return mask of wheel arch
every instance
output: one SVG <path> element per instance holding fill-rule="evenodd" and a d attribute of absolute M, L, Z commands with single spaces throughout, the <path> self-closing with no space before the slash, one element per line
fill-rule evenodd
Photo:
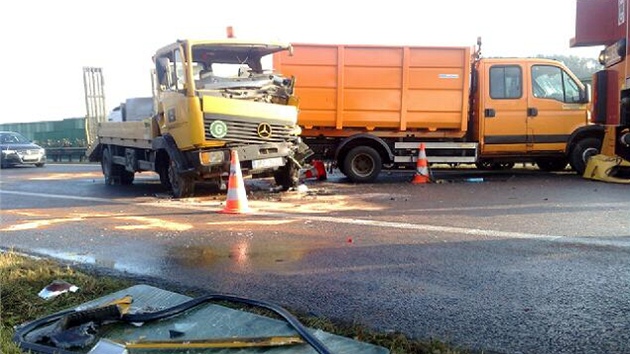
<path fill-rule="evenodd" d="M 338 161 L 343 160 L 350 150 L 358 146 L 367 146 L 371 147 L 377 151 L 381 157 L 383 163 L 391 163 L 394 159 L 394 155 L 391 149 L 383 139 L 370 134 L 358 134 L 347 138 L 338 146 L 335 152 L 335 160 Z"/>
<path fill-rule="evenodd" d="M 184 170 L 189 168 L 189 164 L 183 153 L 179 149 L 174 139 L 170 134 L 166 134 L 156 138 L 152 142 L 152 149 L 156 151 L 156 169 L 158 164 L 161 164 L 168 161 L 163 159 L 166 157 L 171 160 L 175 161 L 180 170 Z M 165 153 L 168 156 L 164 156 Z"/>
<path fill-rule="evenodd" d="M 584 139 L 593 137 L 598 139 L 603 140 L 605 133 L 605 127 L 601 125 L 588 125 L 575 130 L 570 136 L 567 142 L 565 153 L 568 156 L 578 142 Z"/>

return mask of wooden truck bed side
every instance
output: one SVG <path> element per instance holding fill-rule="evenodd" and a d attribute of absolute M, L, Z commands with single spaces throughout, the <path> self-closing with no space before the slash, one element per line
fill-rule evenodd
<path fill-rule="evenodd" d="M 99 123 L 97 134 L 100 144 L 114 144 L 122 146 L 142 148 L 151 149 L 152 140 L 157 136 L 157 124 L 152 118 L 148 118 L 141 121 L 111 122 L 105 122 Z"/>
<path fill-rule="evenodd" d="M 305 136 L 322 134 L 322 130 L 338 136 L 343 136 L 343 131 L 379 131 L 381 136 L 388 131 L 395 133 L 415 131 L 430 131 L 451 130 L 461 133 L 467 130 L 468 96 L 470 80 L 470 47 L 428 47 L 294 44 L 294 56 L 284 53 L 276 54 L 274 58 L 274 69 L 286 75 L 296 76 L 296 94 L 300 103 L 299 125 L 303 127 Z"/>
<path fill-rule="evenodd" d="M 131 147 L 145 149 L 151 149 L 153 139 L 159 135 L 158 123 L 153 118 L 147 118 L 141 121 L 109 122 L 102 122 L 98 123 L 97 132 L 97 141 L 87 149 L 86 154 L 90 161 L 100 161 L 100 146 L 103 144 L 109 144 L 127 147 Z"/>

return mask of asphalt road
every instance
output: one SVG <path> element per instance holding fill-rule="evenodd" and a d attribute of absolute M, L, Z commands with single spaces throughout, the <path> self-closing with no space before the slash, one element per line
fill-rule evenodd
<path fill-rule="evenodd" d="M 440 184 L 411 185 L 411 174 L 384 174 L 376 184 L 354 185 L 335 175 L 326 182 L 308 181 L 309 193 L 271 193 L 269 181 L 246 181 L 249 205 L 256 212 L 243 215 L 220 214 L 226 195 L 210 187 L 198 189 L 202 196 L 174 201 L 161 188 L 155 174 L 138 174 L 133 186 L 105 187 L 98 165 L 48 165 L 43 168 L 15 168 L 0 170 L 0 247 L 56 257 L 108 270 L 161 279 L 169 283 L 271 301 L 287 307 L 325 317 L 364 324 L 381 331 L 400 331 L 417 338 L 442 340 L 461 347 L 501 353 L 630 353 L 630 186 L 588 181 L 570 173 L 551 174 L 529 169 L 483 174 L 473 170 L 432 170 Z M 465 183 L 468 177 L 483 177 L 483 183 Z"/>

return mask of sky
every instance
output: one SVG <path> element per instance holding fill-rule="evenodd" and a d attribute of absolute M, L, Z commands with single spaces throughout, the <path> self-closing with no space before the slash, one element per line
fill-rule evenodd
<path fill-rule="evenodd" d="M 1 92 L 3 113 L 0 123 L 43 121 L 86 116 L 82 68 L 86 66 L 101 67 L 104 75 L 106 107 L 108 112 L 129 97 L 151 96 L 150 70 L 152 66 L 151 58 L 157 49 L 180 39 L 213 39 L 226 37 L 226 26 L 232 26 L 237 38 L 303 43 L 457 46 L 474 46 L 479 35 L 482 39 L 482 55 L 507 57 L 562 54 L 596 58 L 601 48 L 569 48 L 569 42 L 575 33 L 575 0 L 531 0 L 520 2 L 509 0 L 394 0 L 364 1 L 320 0 L 315 1 L 185 0 L 172 1 L 110 0 L 106 1 L 78 0 L 19 0 L 5 6 L 0 17 L 0 27 L 4 43 L 0 63 L 4 84 Z"/>

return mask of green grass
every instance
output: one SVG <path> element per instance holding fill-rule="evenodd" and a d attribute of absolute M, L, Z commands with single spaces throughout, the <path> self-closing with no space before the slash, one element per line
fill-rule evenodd
<path fill-rule="evenodd" d="M 134 285 L 136 284 L 128 279 L 108 277 L 77 270 L 45 259 L 37 259 L 20 255 L 13 252 L 0 252 L 0 354 L 18 354 L 22 353 L 12 340 L 14 326 L 63 310 Z M 343 324 L 311 316 L 304 316 L 294 313 L 306 326 L 388 348 L 392 354 L 405 354 L 409 353 L 428 354 L 461 354 L 469 352 L 452 348 L 438 341 L 421 341 L 413 340 L 400 333 L 378 333 L 356 324 Z M 36 294 L 54 280 L 64 280 L 79 287 L 80 290 L 75 293 L 65 293 L 51 300 L 42 299 Z"/>

